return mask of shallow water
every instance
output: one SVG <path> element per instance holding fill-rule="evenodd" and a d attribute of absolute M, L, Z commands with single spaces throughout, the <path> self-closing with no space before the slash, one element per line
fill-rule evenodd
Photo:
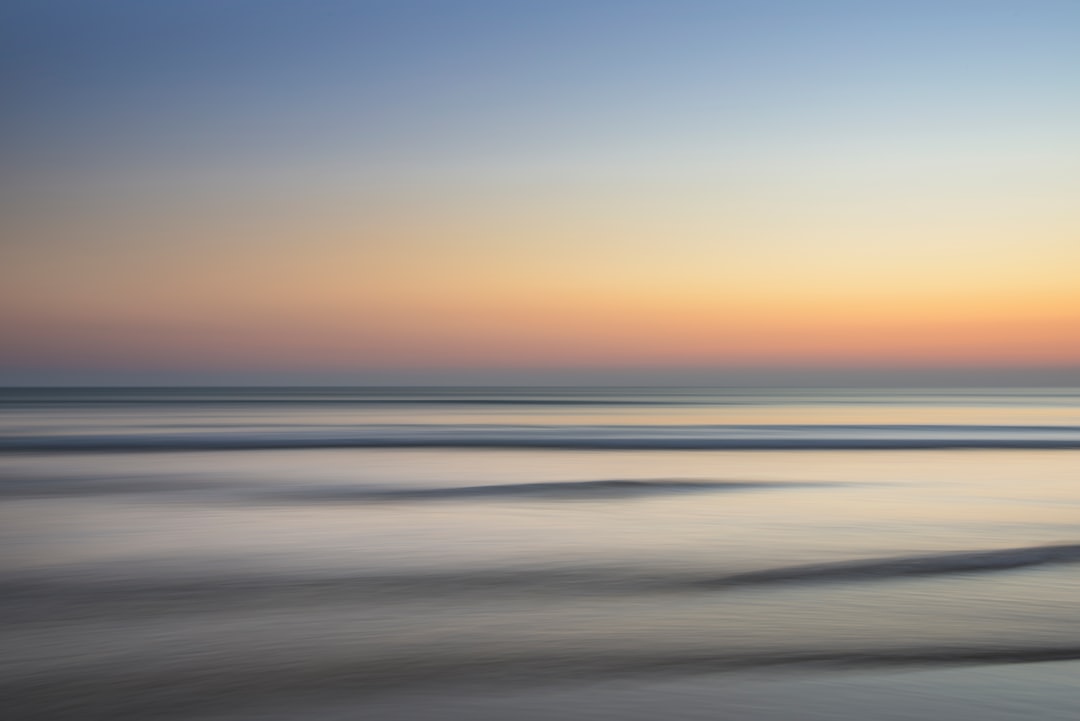
<path fill-rule="evenodd" d="M 0 428 L 0 490 L 4 552 L 0 614 L 7 652 L 3 685 L 11 719 L 728 719 L 1074 719 L 1080 717 L 1080 603 L 1080 394 L 1076 390 L 772 391 L 682 389 L 222 389 L 4 390 Z"/>

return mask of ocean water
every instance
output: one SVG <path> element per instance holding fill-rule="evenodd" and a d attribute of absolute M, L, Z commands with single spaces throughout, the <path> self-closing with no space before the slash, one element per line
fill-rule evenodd
<path fill-rule="evenodd" d="M 0 515 L 4 718 L 13 721 L 115 721 L 164 719 L 222 721 L 547 721 L 1060 720 L 1080 719 L 1080 391 L 1075 389 L 903 390 L 213 388 L 209 389 L 7 389 L 0 392 Z"/>

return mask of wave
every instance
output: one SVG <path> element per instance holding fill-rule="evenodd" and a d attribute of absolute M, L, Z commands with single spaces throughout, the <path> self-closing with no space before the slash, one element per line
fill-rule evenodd
<path fill-rule="evenodd" d="M 99 664 L 25 676 L 11 674 L 0 686 L 10 702 L 11 721 L 48 718 L 53 721 L 99 718 L 121 721 L 176 717 L 241 708 L 269 711 L 281 704 L 309 704 L 314 700 L 343 702 L 432 689 L 461 687 L 472 691 L 588 683 L 610 679 L 640 677 L 662 678 L 739 673 L 805 673 L 881 669 L 912 669 L 1073 661 L 1080 659 L 1080 645 L 955 645 L 864 648 L 748 649 L 716 653 L 697 650 L 654 651 L 644 648 L 588 651 L 576 646 L 561 652 L 514 649 L 497 650 L 429 648 L 403 654 L 380 656 L 341 655 L 294 657 L 290 653 L 187 661 L 178 659 L 166 666 Z"/>
<path fill-rule="evenodd" d="M 949 575 L 999 571 L 1050 564 L 1080 563 L 1080 544 L 1063 544 L 987 551 L 979 551 L 861 560 L 833 563 L 801 565 L 736 574 L 709 581 L 706 585 L 726 587 L 790 583 L 821 583 L 884 580 L 914 576 Z"/>
<path fill-rule="evenodd" d="M 281 397 L 247 398 L 183 396 L 135 397 L 113 397 L 98 396 L 87 398 L 47 398 L 15 399 L 4 403 L 10 408 L 58 407 L 63 408 L 150 406 L 264 407 L 269 406 L 374 406 L 378 407 L 411 406 L 437 407 L 450 406 L 554 406 L 562 407 L 655 406 L 747 405 L 756 403 L 729 400 L 719 401 L 711 399 L 707 401 L 667 399 L 659 400 L 639 399 L 587 398 L 560 398 L 460 397 L 456 398 L 420 397 L 329 397 L 295 398 Z"/>
<path fill-rule="evenodd" d="M 372 488 L 336 486 L 268 494 L 264 497 L 291 502 L 308 501 L 345 502 L 352 501 L 389 502 L 406 502 L 476 500 L 611 500 L 681 493 L 765 490 L 775 488 L 813 487 L 839 485 L 834 483 L 766 482 L 742 481 L 717 481 L 685 479 L 606 479 L 585 481 L 566 481 L 423 488 Z"/>
<path fill-rule="evenodd" d="M 350 426 L 330 431 L 179 433 L 24 435 L 0 437 L 0 452 L 159 452 L 345 448 L 420 449 L 424 448 L 570 450 L 907 450 L 930 449 L 1080 449 L 1080 427 L 1067 426 L 903 425 L 680 425 L 649 426 L 635 425 L 440 425 L 404 424 Z"/>
<path fill-rule="evenodd" d="M 213 501 L 304 503 L 394 503 L 487 500 L 555 501 L 632 499 L 660 495 L 705 492 L 726 492 L 847 485 L 833 482 L 724 481 L 689 479 L 613 479 L 409 488 L 378 486 L 336 485 L 274 491 L 265 491 L 192 477 L 164 475 L 134 476 L 20 476 L 0 476 L 0 498 L 43 498 L 67 496 L 77 497 L 166 493 L 171 494 L 211 492 Z"/>
<path fill-rule="evenodd" d="M 190 612 L 239 605 L 246 601 L 289 605 L 347 601 L 353 603 L 398 603 L 412 600 L 424 602 L 452 597 L 477 596 L 487 600 L 502 597 L 545 598 L 665 594 L 714 593 L 763 586 L 883 582 L 922 576 L 949 576 L 1001 572 L 1046 565 L 1080 563 L 1080 544 L 1062 544 L 994 550 L 864 559 L 846 562 L 800 565 L 721 575 L 706 569 L 668 569 L 624 566 L 500 568 L 466 571 L 424 571 L 342 576 L 282 576 L 234 573 L 184 577 L 162 577 L 152 571 L 141 575 L 119 575 L 107 569 L 85 570 L 57 576 L 52 573 L 9 575 L 0 582 L 0 613 L 7 623 L 63 618 L 85 614 L 91 616 Z"/>

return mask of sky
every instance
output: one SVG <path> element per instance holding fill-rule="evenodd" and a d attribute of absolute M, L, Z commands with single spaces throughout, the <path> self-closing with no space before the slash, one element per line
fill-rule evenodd
<path fill-rule="evenodd" d="M 8 0 L 0 10 L 6 113 L 0 133 L 4 151 L 0 384 L 591 382 L 877 382 L 1080 383 L 1080 5 L 1073 0 L 145 0 Z"/>

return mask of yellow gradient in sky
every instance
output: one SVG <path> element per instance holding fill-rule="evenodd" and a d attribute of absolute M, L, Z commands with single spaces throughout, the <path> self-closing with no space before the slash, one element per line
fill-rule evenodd
<path fill-rule="evenodd" d="M 1059 364 L 1080 361 L 1080 244 L 1071 241 L 1069 218 L 1056 218 L 1036 201 L 971 209 L 920 198 L 905 202 L 873 196 L 851 208 L 822 197 L 731 196 L 622 189 L 617 193 L 548 198 L 489 189 L 436 202 L 414 196 L 362 207 L 307 200 L 220 215 L 205 208 L 39 219 L 33 233 L 81 236 L 61 254 L 37 255 L 33 243 L 11 253 L 23 268 L 7 288 L 27 352 L 80 353 L 104 363 L 127 357 L 198 366 L 330 367 L 418 365 L 434 361 L 446 366 L 926 364 L 963 365 Z"/>

